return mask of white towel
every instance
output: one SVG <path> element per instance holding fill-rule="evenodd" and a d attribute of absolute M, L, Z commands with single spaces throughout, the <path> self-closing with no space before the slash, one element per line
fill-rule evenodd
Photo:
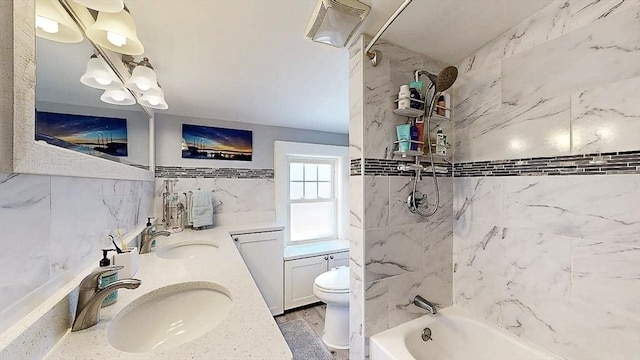
<path fill-rule="evenodd" d="M 212 201 L 212 191 L 197 190 L 199 191 L 193 191 L 192 197 L 191 218 L 193 228 L 199 227 L 208 226 L 213 224 L 213 217 L 214 211 Z"/>

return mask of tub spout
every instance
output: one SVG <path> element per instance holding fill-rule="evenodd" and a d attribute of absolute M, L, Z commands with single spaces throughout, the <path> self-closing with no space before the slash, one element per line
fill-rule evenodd
<path fill-rule="evenodd" d="M 426 310 L 432 314 L 435 315 L 437 312 L 436 306 L 421 296 L 420 295 L 416 295 L 413 301 L 413 303 L 417 306 Z"/>

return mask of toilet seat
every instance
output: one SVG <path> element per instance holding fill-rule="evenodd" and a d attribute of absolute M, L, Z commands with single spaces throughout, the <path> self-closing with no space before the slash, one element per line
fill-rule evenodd
<path fill-rule="evenodd" d="M 349 293 L 349 266 L 341 266 L 332 269 L 316 277 L 314 282 L 314 286 L 320 291 L 327 293 Z"/>

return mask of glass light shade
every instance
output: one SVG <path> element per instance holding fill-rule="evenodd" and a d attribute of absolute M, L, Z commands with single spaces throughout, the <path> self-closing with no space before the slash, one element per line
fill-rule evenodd
<path fill-rule="evenodd" d="M 87 36 L 93 41 L 103 47 L 118 53 L 130 55 L 139 55 L 144 52 L 144 48 L 137 36 L 135 24 L 131 16 L 125 9 L 117 13 L 99 12 L 96 22 L 86 30 Z"/>
<path fill-rule="evenodd" d="M 91 9 L 101 12 L 114 13 L 118 13 L 124 9 L 124 0 L 73 0 L 77 3 Z"/>
<path fill-rule="evenodd" d="M 103 102 L 116 105 L 132 105 L 136 103 L 135 99 L 131 93 L 127 90 L 121 87 L 120 88 L 110 89 L 105 90 L 105 91 L 100 98 Z"/>
<path fill-rule="evenodd" d="M 151 68 L 146 66 L 138 65 L 134 69 L 130 78 L 125 82 L 125 86 L 130 89 L 137 92 L 142 93 L 146 93 L 152 90 L 159 90 L 157 84 L 157 80 L 155 71 Z"/>
<path fill-rule="evenodd" d="M 155 109 L 164 110 L 168 109 L 168 104 L 166 103 L 162 89 L 158 88 L 157 90 L 148 92 L 146 93 L 140 98 L 139 103 L 144 106 Z"/>
<path fill-rule="evenodd" d="M 77 43 L 83 41 L 83 35 L 78 27 L 71 18 L 57 1 L 49 0 L 36 0 L 35 8 L 36 10 L 36 36 L 54 41 L 65 43 Z"/>
<path fill-rule="evenodd" d="M 107 89 L 116 87 L 118 88 L 122 87 L 121 83 L 114 73 L 107 67 L 102 58 L 98 57 L 92 57 L 87 64 L 86 72 L 80 78 L 81 83 L 90 87 L 100 89 Z"/>

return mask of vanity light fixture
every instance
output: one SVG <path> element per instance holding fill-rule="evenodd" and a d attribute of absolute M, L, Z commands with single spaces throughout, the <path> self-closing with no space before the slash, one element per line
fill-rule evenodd
<path fill-rule="evenodd" d="M 77 3 L 91 9 L 101 12 L 114 13 L 118 13 L 124 9 L 124 0 L 73 0 Z"/>
<path fill-rule="evenodd" d="M 115 105 L 132 105 L 136 103 L 136 101 L 132 94 L 126 89 L 122 87 L 117 88 L 107 89 L 100 98 L 103 102 Z"/>
<path fill-rule="evenodd" d="M 157 83 L 157 78 L 154 70 L 147 57 L 144 57 L 142 61 L 136 63 L 132 57 L 127 57 L 123 56 L 123 63 L 131 69 L 132 67 L 131 76 L 125 83 L 126 87 L 134 91 L 141 93 L 145 93 L 154 90 L 159 90 Z"/>
<path fill-rule="evenodd" d="M 114 85 L 121 88 L 122 84 L 117 77 L 107 65 L 102 58 L 94 54 L 93 54 L 87 64 L 86 72 L 80 78 L 81 83 L 90 87 L 100 89 L 114 88 Z"/>
<path fill-rule="evenodd" d="M 153 90 L 145 93 L 140 97 L 139 102 L 143 106 L 155 109 L 164 110 L 168 109 L 168 105 L 164 98 L 164 93 L 161 88 L 156 89 L 158 90 Z"/>
<path fill-rule="evenodd" d="M 121 54 L 134 55 L 140 55 L 144 52 L 144 48 L 137 36 L 135 24 L 125 5 L 123 10 L 117 13 L 99 12 L 96 21 L 86 29 L 86 35 L 92 41 L 105 48 Z"/>
<path fill-rule="evenodd" d="M 57 0 L 36 0 L 35 8 L 36 16 L 35 23 L 37 36 L 46 39 L 64 43 L 77 43 L 83 41 L 83 36 L 80 30 L 73 20 L 62 7 Z"/>

